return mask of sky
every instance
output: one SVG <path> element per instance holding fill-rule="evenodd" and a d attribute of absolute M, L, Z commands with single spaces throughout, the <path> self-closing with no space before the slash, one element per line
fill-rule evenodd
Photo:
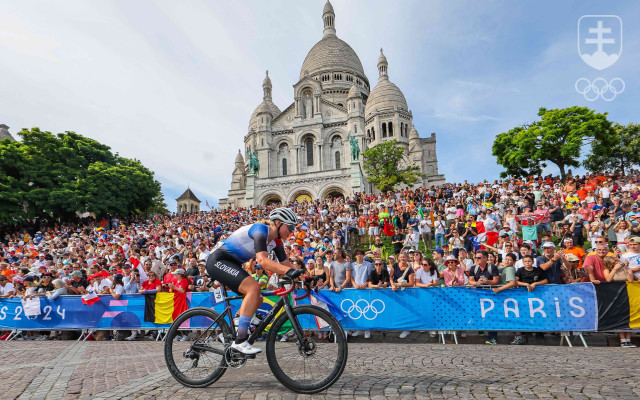
<path fill-rule="evenodd" d="M 251 114 L 262 100 L 262 81 L 267 69 L 273 84 L 273 100 L 282 111 L 293 102 L 293 90 L 306 54 L 323 35 L 322 9 L 326 0 L 166 1 L 43 1 L 0 1 L 0 122 L 8 125 L 13 136 L 23 128 L 39 127 L 52 133 L 73 131 L 102 142 L 124 157 L 136 158 L 156 173 L 170 210 L 175 211 L 175 199 L 189 186 L 199 198 L 213 206 L 228 193 L 236 154 L 242 147 Z M 413 115 L 414 126 L 424 138 L 436 132 L 439 169 L 448 182 L 496 180 L 502 170 L 490 152 L 495 135 L 536 120 L 539 107 L 560 108 L 577 105 L 608 113 L 611 122 L 640 122 L 640 25 L 635 23 L 640 14 L 640 1 L 431 1 L 333 0 L 337 35 L 357 52 L 372 87 L 379 81 L 376 63 L 382 46 L 389 63 L 389 79 L 403 91 Z M 585 15 L 617 15 L 622 22 L 622 50 L 616 63 L 602 71 L 584 63 L 578 51 L 578 20 Z M 625 90 L 610 101 L 585 99 L 574 87 L 579 78 L 624 81 Z M 546 172 L 558 173 L 551 165 Z"/>

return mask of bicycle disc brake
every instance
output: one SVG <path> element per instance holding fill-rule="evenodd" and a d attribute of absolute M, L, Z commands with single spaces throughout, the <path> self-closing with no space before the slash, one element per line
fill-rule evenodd
<path fill-rule="evenodd" d="M 305 339 L 302 343 L 298 343 L 298 348 L 299 354 L 306 358 L 315 355 L 316 351 L 316 345 L 314 341 L 309 338 L 305 338 Z"/>

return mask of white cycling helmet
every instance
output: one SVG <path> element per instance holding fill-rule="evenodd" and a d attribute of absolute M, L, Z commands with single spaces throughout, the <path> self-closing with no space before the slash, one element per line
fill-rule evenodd
<path fill-rule="evenodd" d="M 285 207 L 277 208 L 270 212 L 269 217 L 270 220 L 278 220 L 282 222 L 287 225 L 297 225 L 298 221 L 296 214 L 290 209 Z"/>

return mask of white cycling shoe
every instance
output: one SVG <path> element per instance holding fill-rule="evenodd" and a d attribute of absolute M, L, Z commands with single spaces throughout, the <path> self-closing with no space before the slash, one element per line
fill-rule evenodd
<path fill-rule="evenodd" d="M 240 352 L 246 355 L 253 355 L 261 352 L 263 351 L 259 348 L 252 345 L 247 341 L 243 341 L 242 343 L 238 344 L 234 342 L 235 343 L 232 343 L 230 347 L 235 350 Z"/>

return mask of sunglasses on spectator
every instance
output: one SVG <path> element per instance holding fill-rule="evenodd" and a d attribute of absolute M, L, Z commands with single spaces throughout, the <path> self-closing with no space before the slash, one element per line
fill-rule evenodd
<path fill-rule="evenodd" d="M 383 263 L 374 263 L 374 265 L 383 265 Z"/>
<path fill-rule="evenodd" d="M 482 256 L 477 256 L 473 258 L 477 259 L 481 259 L 484 257 Z"/>

